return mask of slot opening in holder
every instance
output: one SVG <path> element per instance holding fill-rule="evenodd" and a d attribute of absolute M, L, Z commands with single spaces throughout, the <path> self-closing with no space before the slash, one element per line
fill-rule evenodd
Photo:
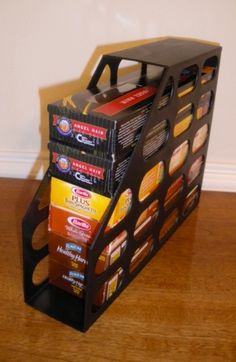
<path fill-rule="evenodd" d="M 169 127 L 169 122 L 166 118 L 152 127 L 146 136 L 144 141 L 143 152 L 143 156 L 146 161 L 148 159 L 157 153 L 166 143 L 168 139 L 170 125 Z"/>
<path fill-rule="evenodd" d="M 48 279 L 49 273 L 49 257 L 48 255 L 38 262 L 38 263 L 34 269 L 32 276 L 32 281 L 35 286 L 38 286 L 42 284 Z"/>
<path fill-rule="evenodd" d="M 187 214 L 191 211 L 198 201 L 199 199 L 200 194 L 200 190 L 199 185 L 196 185 L 187 195 L 184 200 L 182 211 L 183 216 L 186 217 Z"/>
<path fill-rule="evenodd" d="M 192 148 L 192 153 L 194 154 L 200 150 L 204 145 L 207 140 L 209 131 L 209 127 L 208 124 L 204 124 L 203 126 L 198 129 L 194 136 Z"/>
<path fill-rule="evenodd" d="M 205 84 L 212 80 L 215 76 L 217 70 L 218 64 L 218 60 L 217 56 L 213 56 L 213 57 L 208 58 L 204 63 L 201 74 L 201 84 Z"/>
<path fill-rule="evenodd" d="M 181 143 L 178 147 L 175 148 L 172 154 L 169 164 L 169 175 L 171 176 L 178 170 L 183 166 L 187 159 L 189 152 L 189 142 L 187 138 L 185 141 Z"/>
<path fill-rule="evenodd" d="M 197 120 L 200 120 L 210 112 L 213 100 L 213 92 L 211 91 L 207 91 L 206 93 L 202 94 L 199 100 L 199 102 L 197 108 Z"/>
<path fill-rule="evenodd" d="M 135 240 L 139 240 L 142 235 L 152 228 L 153 225 L 156 221 L 158 216 L 159 210 L 159 203 L 157 199 L 152 202 L 149 205 L 140 215 L 135 225 L 134 236 Z"/>
<path fill-rule="evenodd" d="M 32 248 L 35 250 L 39 250 L 46 246 L 48 242 L 48 221 L 49 220 L 45 219 L 38 225 L 34 231 L 32 239 Z"/>
<path fill-rule="evenodd" d="M 127 247 L 128 241 L 128 235 L 125 229 L 122 232 L 105 247 L 99 256 L 96 263 L 95 270 L 95 274 L 99 275 L 105 271 L 123 255 Z"/>
<path fill-rule="evenodd" d="M 122 268 L 120 267 L 104 282 L 95 294 L 95 295 L 92 302 L 92 311 L 97 311 L 99 307 L 100 307 L 106 302 L 113 296 L 113 294 L 117 293 L 121 287 L 124 279 L 124 272 Z"/>
<path fill-rule="evenodd" d="M 162 242 L 164 238 L 166 238 L 171 232 L 173 228 L 177 225 L 179 218 L 179 210 L 176 208 L 166 217 L 162 226 L 160 230 L 159 237 L 159 241 Z"/>
<path fill-rule="evenodd" d="M 188 185 L 191 185 L 196 178 L 201 174 L 203 166 L 205 162 L 205 159 L 203 155 L 202 155 L 198 157 L 191 165 L 188 172 L 187 179 Z"/>
<path fill-rule="evenodd" d="M 178 83 L 178 87 L 177 92 L 179 98 L 183 97 L 184 96 L 193 91 L 197 82 L 198 72 L 198 66 L 195 64 L 192 65 L 187 67 L 182 70 Z"/>
<path fill-rule="evenodd" d="M 129 266 L 129 272 L 131 273 L 135 272 L 135 271 L 143 262 L 151 253 L 154 247 L 154 240 L 151 234 L 150 236 L 148 236 L 146 240 L 139 245 L 135 250 L 131 258 L 131 260 Z"/>
<path fill-rule="evenodd" d="M 160 161 L 154 166 L 149 170 L 146 173 L 143 177 L 141 184 L 140 183 L 138 198 L 140 202 L 142 202 L 147 198 L 152 195 L 152 194 L 160 185 L 163 179 L 164 175 L 165 166 L 163 161 Z"/>
<path fill-rule="evenodd" d="M 194 108 L 192 103 L 189 103 L 183 107 L 180 109 L 179 109 L 176 117 L 173 131 L 174 137 L 177 137 L 181 135 L 189 129 L 193 120 Z"/>

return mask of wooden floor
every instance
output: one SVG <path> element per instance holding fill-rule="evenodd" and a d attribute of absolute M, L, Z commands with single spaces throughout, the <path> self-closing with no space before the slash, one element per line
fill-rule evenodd
<path fill-rule="evenodd" d="M 38 185 L 37 181 L 12 180 L 0 179 L 0 279 L 0 361 L 45 361 L 96 361 L 123 361 L 205 361 L 236 361 L 236 194 L 208 192 L 203 192 L 199 207 L 195 210 L 175 234 L 129 286 L 85 335 L 25 305 L 23 301 L 22 285 L 21 244 L 20 225 L 22 217 Z"/>

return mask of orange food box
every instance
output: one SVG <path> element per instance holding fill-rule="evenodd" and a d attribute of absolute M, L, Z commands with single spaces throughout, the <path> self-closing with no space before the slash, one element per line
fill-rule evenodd
<path fill-rule="evenodd" d="M 87 218 L 72 212 L 50 205 L 49 227 L 49 231 L 53 231 L 51 232 L 85 243 L 91 243 L 92 240 L 99 226 L 99 224 L 96 220 Z"/>

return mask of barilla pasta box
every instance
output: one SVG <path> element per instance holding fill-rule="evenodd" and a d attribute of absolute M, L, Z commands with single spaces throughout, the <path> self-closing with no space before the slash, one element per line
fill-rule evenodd
<path fill-rule="evenodd" d="M 62 209 L 68 212 L 74 213 L 84 218 L 94 220 L 95 223 L 100 222 L 111 200 L 110 198 L 96 193 L 56 178 L 52 176 L 51 182 L 50 205 L 54 207 Z"/>
<path fill-rule="evenodd" d="M 99 223 L 101 223 L 102 219 L 107 208 L 111 201 L 110 198 L 74 185 L 56 178 L 52 176 L 51 183 L 50 205 L 49 224 L 49 230 L 54 231 L 57 233 L 70 237 L 70 235 L 65 235 L 65 231 L 58 232 L 62 227 L 67 230 L 64 225 L 67 223 L 71 223 L 73 217 L 81 218 L 81 219 L 90 224 L 86 227 L 88 231 L 93 231 L 97 228 Z M 108 223 L 107 230 L 111 229 L 121 221 L 126 215 L 130 209 L 132 201 L 132 193 L 130 189 L 126 189 L 120 196 Z M 63 214 L 61 217 L 60 222 L 57 223 L 57 214 L 54 219 L 53 212 L 59 213 L 60 209 Z M 76 220 L 73 224 L 77 224 Z M 78 226 L 80 224 L 78 220 Z M 86 229 L 85 225 L 83 228 Z"/>
<path fill-rule="evenodd" d="M 91 243 L 97 231 L 109 204 L 110 204 L 111 199 L 107 197 L 90 191 L 85 189 L 63 181 L 59 179 L 52 177 L 51 182 L 50 207 L 49 218 L 49 231 L 68 238 L 79 240 L 84 243 Z M 106 231 L 118 224 L 127 214 L 131 206 L 132 198 L 132 194 L 130 189 L 126 189 L 121 195 L 110 218 Z"/>
<path fill-rule="evenodd" d="M 78 149 L 63 145 L 56 142 L 49 142 L 50 158 L 50 162 L 49 171 L 51 175 L 58 178 L 106 196 L 113 196 L 125 172 L 129 162 L 131 154 L 124 155 L 120 158 L 116 160 L 111 160 L 93 155 L 85 152 Z"/>
<path fill-rule="evenodd" d="M 72 268 L 69 268 L 64 265 L 59 263 L 51 258 L 49 260 L 49 282 L 57 287 L 66 291 L 82 299 L 86 290 L 86 273 L 76 270 Z M 120 267 L 107 281 L 103 284 L 93 300 L 93 304 L 99 306 L 109 299 L 119 286 L 122 278 L 123 271 Z"/>
<path fill-rule="evenodd" d="M 58 141 L 66 144 L 103 157 L 116 159 L 121 154 L 127 153 L 131 151 L 138 139 L 143 125 L 146 119 L 155 95 L 157 91 L 157 82 L 159 82 L 159 76 L 149 79 L 141 79 L 137 77 L 131 81 L 114 86 L 101 91 L 97 89 L 92 91 L 86 90 L 70 96 L 56 102 L 48 105 L 49 118 L 50 122 L 50 139 Z M 164 96 L 162 100 L 164 106 L 166 98 L 168 102 L 168 97 Z"/>
<path fill-rule="evenodd" d="M 69 268 L 72 268 L 78 271 L 85 272 L 88 264 L 88 244 L 84 243 L 80 240 L 70 239 L 51 232 L 49 235 L 49 254 L 52 259 Z M 95 269 L 95 273 L 98 274 L 102 273 L 120 257 L 125 249 L 127 242 L 127 233 L 128 232 L 124 231 L 119 235 L 107 245 L 100 255 L 97 261 Z"/>
<path fill-rule="evenodd" d="M 98 229 L 99 225 L 99 221 L 95 220 L 96 219 L 86 217 L 80 214 L 75 213 L 68 210 L 63 209 L 50 205 L 49 224 L 49 231 L 75 240 L 78 240 L 84 243 L 91 243 Z"/>

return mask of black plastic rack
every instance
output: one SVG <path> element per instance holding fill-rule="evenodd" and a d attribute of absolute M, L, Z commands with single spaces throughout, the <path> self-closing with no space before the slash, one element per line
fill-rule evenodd
<path fill-rule="evenodd" d="M 200 173 L 189 186 L 188 181 L 188 174 L 190 167 L 199 156 L 206 158 L 220 61 L 221 47 L 203 42 L 172 38 L 109 54 L 103 56 L 87 88 L 92 90 L 97 84 L 106 65 L 110 68 L 110 85 L 116 85 L 119 65 L 122 59 L 135 61 L 141 64 L 141 73 L 145 74 L 148 65 L 163 67 L 163 72 L 154 101 L 147 120 L 143 128 L 138 142 L 135 147 L 126 172 L 116 192 L 101 224 L 98 232 L 88 251 L 87 287 L 84 299 L 80 299 L 50 284 L 48 278 L 38 285 L 33 284 L 33 274 L 38 263 L 48 255 L 48 244 L 38 250 L 34 249 L 32 243 L 34 232 L 38 225 L 48 218 L 49 210 L 47 196 L 47 190 L 50 185 L 50 174 L 46 173 L 35 195 L 23 220 L 23 250 L 24 288 L 25 302 L 33 307 L 66 324 L 80 331 L 86 331 L 94 322 L 120 294 L 155 254 L 171 235 L 181 224 L 198 203 L 203 179 L 204 164 Z M 106 245 L 124 230 L 128 233 L 127 247 L 121 257 L 104 272 L 97 276 L 94 271 L 97 259 Z M 168 120 L 169 128 L 168 138 L 164 146 L 156 153 L 146 160 L 143 156 L 143 146 L 149 130 L 163 120 Z M 165 167 L 163 180 L 157 189 L 141 203 L 138 199 L 139 187 L 146 172 L 162 160 Z M 156 221 L 151 230 L 147 230 L 138 241 L 134 237 L 135 224 L 141 213 L 157 198 L 159 205 L 159 213 Z M 93 302 L 94 296 L 104 282 L 116 272 L 121 266 L 123 270 L 123 277 L 115 293 L 100 307 L 94 307 Z M 128 189 L 132 190 L 132 204 L 128 214 L 117 226 L 105 233 L 106 226 L 121 194 Z M 177 137 L 173 135 L 174 124 L 178 110 L 190 103 L 193 105 L 193 119 L 191 125 L 184 133 Z M 178 97 L 178 83 L 182 70 L 193 65 L 197 66 L 198 71 L 195 84 L 192 91 L 182 97 Z M 173 151 L 187 139 L 189 143 L 189 150 L 187 158 L 182 167 L 171 176 L 168 171 L 169 164 Z M 170 184 L 182 174 L 184 182 L 182 192 L 170 209 L 166 210 L 164 206 L 165 196 Z M 150 234 L 154 243 L 149 252 L 135 270 L 130 273 L 130 262 L 135 251 L 146 239 Z M 194 137 L 196 133 L 204 124 L 208 124 L 208 139 L 197 153 L 191 153 Z M 212 95 L 209 111 L 201 119 L 197 119 L 197 109 L 201 95 L 209 91 Z M 160 238 L 160 231 L 167 217 L 171 214 L 176 209 L 179 217 L 164 237 Z M 203 84 L 201 80 L 201 70 L 205 64 L 211 65 L 214 61 L 215 70 L 212 79 Z M 167 105 L 162 108 L 158 107 L 160 99 L 167 85 L 171 80 L 173 86 L 170 99 Z M 183 212 L 184 203 L 188 194 L 197 184 L 199 188 L 197 196 L 186 212 Z"/>

